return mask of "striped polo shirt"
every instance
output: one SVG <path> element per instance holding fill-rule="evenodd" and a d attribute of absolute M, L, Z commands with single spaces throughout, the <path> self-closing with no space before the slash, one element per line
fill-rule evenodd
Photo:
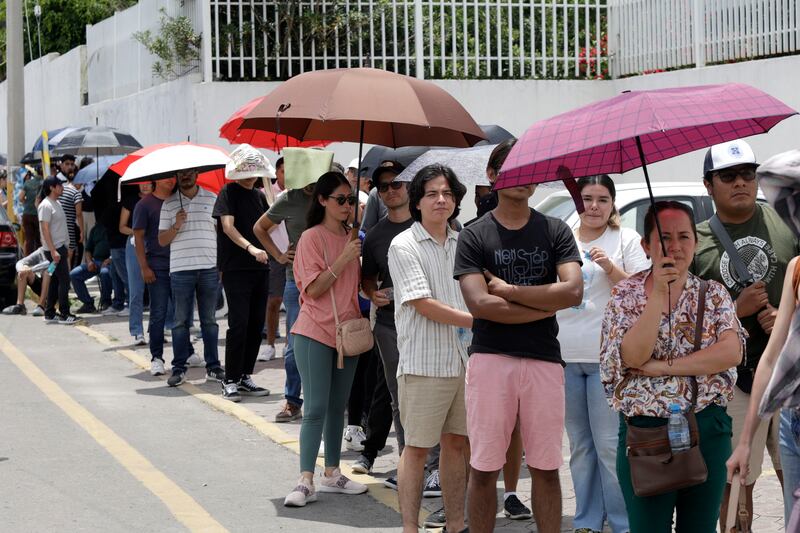
<path fill-rule="evenodd" d="M 389 270 L 393 282 L 396 306 L 395 311 L 399 357 L 397 376 L 412 375 L 448 378 L 459 377 L 466 365 L 468 355 L 465 346 L 460 340 L 455 326 L 435 322 L 419 314 L 408 302 L 419 299 L 431 298 L 461 311 L 468 312 L 458 282 L 453 278 L 454 264 L 458 233 L 448 227 L 448 235 L 444 245 L 440 245 L 418 221 L 392 239 L 388 255 Z"/>
<path fill-rule="evenodd" d="M 62 179 L 63 174 L 59 174 L 59 178 L 63 184 L 63 191 L 58 200 L 61 205 L 66 217 L 68 234 L 69 234 L 69 249 L 77 249 L 77 232 L 76 221 L 77 213 L 76 206 L 83 201 L 82 194 L 73 185 L 66 180 L 66 178 Z"/>
<path fill-rule="evenodd" d="M 199 187 L 197 194 L 191 199 L 178 191 L 164 201 L 161 208 L 159 226 L 159 231 L 168 230 L 174 225 L 178 211 L 182 208 L 187 212 L 187 219 L 170 244 L 170 273 L 182 271 L 216 268 L 217 251 L 216 221 L 212 216 L 216 195 Z"/>

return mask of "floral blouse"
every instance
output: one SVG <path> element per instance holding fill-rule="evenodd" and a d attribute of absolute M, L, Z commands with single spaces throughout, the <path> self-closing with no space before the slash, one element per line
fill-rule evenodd
<path fill-rule="evenodd" d="M 667 418 L 670 404 L 677 403 L 685 410 L 691 405 L 691 380 L 684 376 L 647 377 L 630 373 L 621 358 L 621 347 L 624 336 L 643 313 L 647 300 L 645 281 L 650 273 L 649 269 L 622 281 L 612 289 L 611 298 L 606 308 L 603 322 L 600 359 L 600 376 L 611 407 L 627 416 L 640 415 Z M 689 273 L 686 285 L 672 314 L 672 330 L 667 315 L 663 315 L 653 355 L 655 359 L 666 360 L 671 346 L 674 360 L 694 353 L 695 327 L 699 294 L 700 278 Z M 718 282 L 708 281 L 701 348 L 706 348 L 716 343 L 724 332 L 737 327 L 743 347 L 747 334 L 739 323 L 733 302 L 727 290 Z M 726 405 L 733 398 L 733 388 L 736 381 L 736 367 L 723 372 L 696 377 L 698 387 L 697 412 L 712 404 Z"/>

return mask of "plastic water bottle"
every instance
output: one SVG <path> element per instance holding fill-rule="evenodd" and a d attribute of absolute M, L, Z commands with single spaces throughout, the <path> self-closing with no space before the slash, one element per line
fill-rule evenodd
<path fill-rule="evenodd" d="M 690 430 L 688 420 L 682 412 L 679 404 L 672 404 L 670 407 L 670 415 L 668 425 L 668 435 L 672 452 L 676 453 L 688 450 L 691 446 L 691 441 Z"/>
<path fill-rule="evenodd" d="M 48 267 L 47 270 L 48 274 L 52 275 L 56 269 L 57 265 L 57 263 L 55 262 L 51 262 Z"/>
<path fill-rule="evenodd" d="M 461 327 L 457 327 L 457 332 L 459 340 L 466 346 L 469 347 L 472 341 L 472 333 L 471 329 Z"/>

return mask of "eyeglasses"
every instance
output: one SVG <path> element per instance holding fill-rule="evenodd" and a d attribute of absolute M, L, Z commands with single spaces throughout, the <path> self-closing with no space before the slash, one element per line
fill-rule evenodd
<path fill-rule="evenodd" d="M 405 182 L 395 181 L 390 182 L 377 184 L 377 188 L 379 193 L 383 193 L 387 192 L 389 188 L 396 191 L 402 188 Z"/>
<path fill-rule="evenodd" d="M 330 195 L 327 199 L 334 199 L 340 207 L 346 203 L 351 206 L 355 205 L 356 201 L 356 196 L 354 195 L 344 196 L 346 195 L 340 195 L 336 196 Z"/>
<path fill-rule="evenodd" d="M 720 181 L 727 184 L 733 183 L 736 180 L 737 176 L 741 176 L 746 182 L 750 182 L 754 180 L 756 176 L 756 171 L 752 168 L 747 168 L 747 169 L 724 171 L 718 172 L 716 173 Z"/>

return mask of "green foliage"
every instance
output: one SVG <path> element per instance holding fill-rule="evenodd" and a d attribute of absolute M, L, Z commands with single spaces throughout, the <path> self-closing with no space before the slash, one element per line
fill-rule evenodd
<path fill-rule="evenodd" d="M 184 16 L 174 17 L 167 15 L 165 9 L 161 7 L 160 27 L 158 35 L 154 36 L 150 30 L 134 33 L 133 37 L 159 59 L 152 66 L 153 74 L 165 80 L 175 79 L 196 69 L 200 56 L 199 48 L 202 40 L 194 31 L 190 20 Z"/>
<path fill-rule="evenodd" d="M 40 27 L 41 31 L 41 44 L 38 39 L 37 20 L 33 13 L 37 0 L 22 0 L 28 14 L 28 25 L 25 19 L 25 9 L 23 9 L 23 23 L 24 54 L 26 63 L 39 57 L 39 44 L 43 55 L 55 52 L 62 54 L 86 42 L 86 24 L 94 24 L 113 15 L 115 11 L 123 10 L 137 3 L 137 0 L 38 0 L 41 9 Z M 0 64 L 0 80 L 5 80 L 6 71 L 6 0 L 0 0 L 0 56 L 3 60 Z M 30 26 L 30 35 L 27 33 Z"/>

